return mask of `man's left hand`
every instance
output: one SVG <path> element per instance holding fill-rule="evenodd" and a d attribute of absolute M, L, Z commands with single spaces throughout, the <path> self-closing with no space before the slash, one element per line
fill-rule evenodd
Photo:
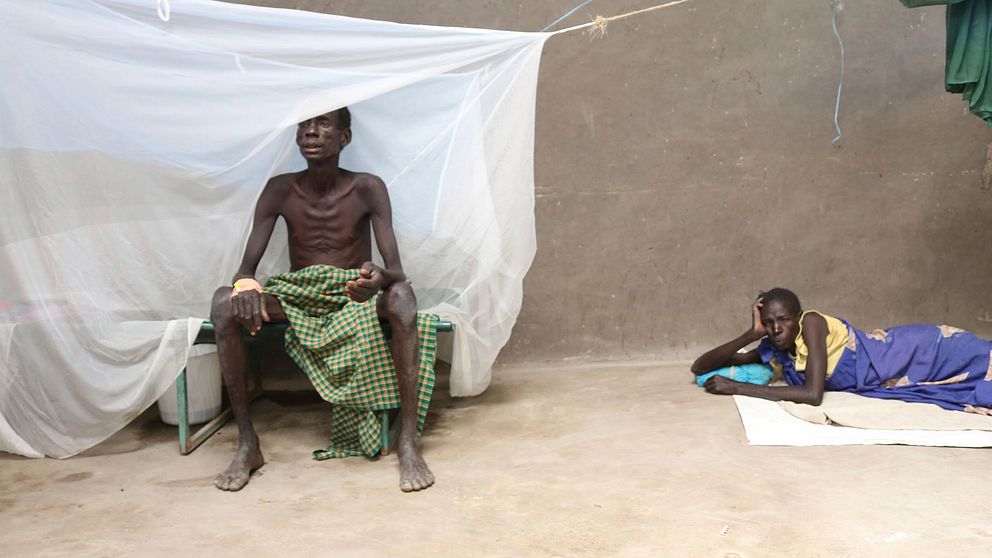
<path fill-rule="evenodd" d="M 729 395 L 733 395 L 737 394 L 737 388 L 740 383 L 718 375 L 715 375 L 706 380 L 704 384 L 705 391 L 712 394 Z"/>
<path fill-rule="evenodd" d="M 355 301 L 360 303 L 366 301 L 380 291 L 384 283 L 383 269 L 372 262 L 365 262 L 361 267 L 359 271 L 359 278 L 346 283 L 347 292 L 350 298 Z"/>

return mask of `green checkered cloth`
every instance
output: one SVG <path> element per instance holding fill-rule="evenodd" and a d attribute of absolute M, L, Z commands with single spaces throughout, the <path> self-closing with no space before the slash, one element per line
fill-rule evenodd
<path fill-rule="evenodd" d="M 346 270 L 326 265 L 315 265 L 297 271 L 274 276 L 265 284 L 264 291 L 279 299 L 290 326 L 285 335 L 286 351 L 308 376 L 321 396 L 333 405 L 331 421 L 331 442 L 328 448 L 314 451 L 317 460 L 361 455 L 374 456 L 382 450 L 381 413 L 400 406 L 399 391 L 390 350 L 381 328 L 377 313 L 377 295 L 363 303 L 354 302 L 347 295 L 345 283 L 359 277 L 359 269 Z M 423 427 L 435 381 L 433 368 L 436 349 L 437 316 L 419 312 L 417 321 L 420 359 L 418 390 L 418 433 Z"/>

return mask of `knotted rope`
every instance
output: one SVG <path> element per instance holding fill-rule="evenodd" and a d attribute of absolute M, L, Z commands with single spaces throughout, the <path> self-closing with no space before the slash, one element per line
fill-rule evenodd
<path fill-rule="evenodd" d="M 614 21 L 670 7 L 690 1 L 691 0 L 676 0 L 651 7 L 609 17 L 605 17 L 598 15 L 591 21 L 587 23 L 578 25 L 553 32 L 553 34 L 560 34 L 583 29 L 587 29 L 586 33 L 592 38 L 599 38 L 604 36 L 607 32 L 607 27 L 608 23 Z"/>

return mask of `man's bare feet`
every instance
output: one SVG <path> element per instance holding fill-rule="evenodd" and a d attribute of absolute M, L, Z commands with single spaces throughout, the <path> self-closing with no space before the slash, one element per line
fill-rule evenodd
<path fill-rule="evenodd" d="M 257 443 L 253 444 L 241 443 L 232 461 L 227 470 L 217 476 L 213 482 L 218 489 L 229 491 L 238 491 L 248 483 L 251 473 L 264 464 L 264 458 Z"/>
<path fill-rule="evenodd" d="M 422 490 L 432 485 L 436 479 L 421 456 L 415 440 L 400 438 L 398 450 L 398 455 L 400 463 L 400 487 L 402 491 L 407 492 Z"/>

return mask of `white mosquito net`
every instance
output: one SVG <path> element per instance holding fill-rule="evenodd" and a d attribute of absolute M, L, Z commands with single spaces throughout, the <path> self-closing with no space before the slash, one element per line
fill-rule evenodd
<path fill-rule="evenodd" d="M 153 0 L 0 0 L 0 345 L 0 450 L 31 456 L 68 457 L 103 440 L 153 403 L 178 376 L 217 286 L 228 284 L 241 258 L 256 197 L 270 176 L 305 167 L 293 141 L 296 122 L 347 105 L 352 109 L 354 142 L 343 152 L 342 167 L 381 175 L 389 187 L 402 260 L 422 307 L 456 323 L 450 387 L 453 395 L 476 395 L 488 387 L 493 360 L 507 340 L 521 305 L 522 281 L 536 251 L 533 211 L 533 134 L 537 69 L 546 34 L 416 26 L 197 0 L 172 0 L 170 21 L 160 20 Z M 276 231 L 260 267 L 260 278 L 288 269 L 285 228 Z"/>

